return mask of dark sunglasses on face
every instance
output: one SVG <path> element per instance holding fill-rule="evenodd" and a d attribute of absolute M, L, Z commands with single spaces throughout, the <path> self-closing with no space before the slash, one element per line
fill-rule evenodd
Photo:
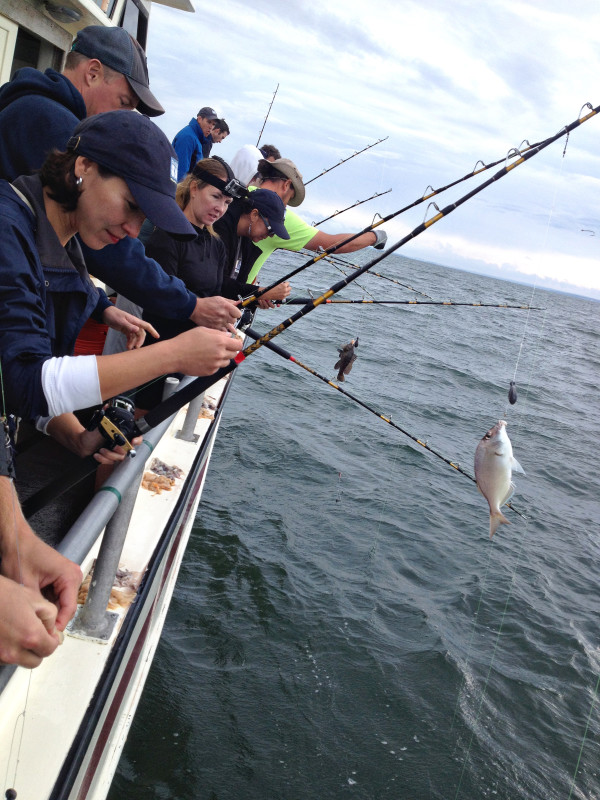
<path fill-rule="evenodd" d="M 258 213 L 266 228 L 268 236 L 272 236 L 275 235 L 273 230 L 268 221 L 258 209 L 257 208 Z"/>

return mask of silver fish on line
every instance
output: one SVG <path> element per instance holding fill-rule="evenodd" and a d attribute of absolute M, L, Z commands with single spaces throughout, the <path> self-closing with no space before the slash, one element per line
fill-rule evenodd
<path fill-rule="evenodd" d="M 357 357 L 355 350 L 358 346 L 358 336 L 338 350 L 340 357 L 333 368 L 338 370 L 337 380 L 341 382 L 345 381 L 344 375 L 348 375 L 351 370 L 353 364 Z"/>
<path fill-rule="evenodd" d="M 515 489 L 512 479 L 512 471 L 524 473 L 524 469 L 514 457 L 511 443 L 506 430 L 506 420 L 499 420 L 497 424 L 486 433 L 477 446 L 474 465 L 476 482 L 479 490 L 488 503 L 490 511 L 490 538 L 493 536 L 500 524 L 509 524 L 509 521 L 500 510 L 502 506 L 510 500 Z"/>

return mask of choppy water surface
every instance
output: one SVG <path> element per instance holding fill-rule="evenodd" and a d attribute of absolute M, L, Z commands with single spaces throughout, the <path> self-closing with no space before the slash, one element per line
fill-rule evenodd
<path fill-rule="evenodd" d="M 469 471 L 478 440 L 505 412 L 515 454 L 528 474 L 516 476 L 515 505 L 528 519 L 507 512 L 511 521 L 489 542 L 487 506 L 472 482 L 392 428 L 301 369 L 262 349 L 239 368 L 217 441 L 199 513 L 160 646 L 111 794 L 110 800 L 168 798 L 183 800 L 443 799 L 544 800 L 600 797 L 600 711 L 595 704 L 600 662 L 598 563 L 600 305 L 588 300 L 538 290 L 392 256 L 377 269 L 438 299 L 535 304 L 546 311 L 417 306 L 340 305 L 317 309 L 276 340 L 306 364 L 332 379 L 337 347 L 359 334 L 359 357 L 344 387 Z M 414 292 L 372 276 L 366 276 L 339 297 L 416 298 Z M 299 295 L 331 284 L 341 277 L 333 265 L 320 266 L 293 281 Z M 255 327 L 264 331 L 288 314 L 278 309 L 259 315 Z M 520 400 L 507 410 L 507 389 L 516 369 Z M 289 253 L 261 279 L 303 262 Z"/>

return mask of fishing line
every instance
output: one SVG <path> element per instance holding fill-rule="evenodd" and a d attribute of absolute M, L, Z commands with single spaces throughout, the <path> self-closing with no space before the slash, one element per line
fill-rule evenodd
<path fill-rule="evenodd" d="M 526 519 L 525 530 L 521 538 L 517 555 L 516 563 L 512 573 L 509 591 L 504 606 L 499 628 L 496 635 L 491 658 L 474 721 L 463 763 L 456 792 L 454 796 L 454 800 L 458 799 L 467 764 L 475 736 L 475 725 L 479 720 L 490 679 L 493 666 L 498 648 L 500 638 L 512 596 L 517 571 L 520 565 L 520 560 L 527 532 L 528 522 Z M 490 552 L 493 545 L 493 538 L 490 543 Z"/>
<path fill-rule="evenodd" d="M 19 765 L 26 718 L 26 713 L 31 684 L 33 670 L 30 669 L 27 681 L 27 686 L 24 706 L 23 710 L 17 717 L 15 724 L 7 763 L 7 767 L 5 779 L 6 792 L 9 788 L 9 779 L 10 761 L 12 757 L 13 749 L 17 732 L 17 728 L 19 724 L 19 720 L 21 720 L 21 730 L 17 750 L 12 785 L 14 787 L 17 781 L 17 773 Z"/>
<path fill-rule="evenodd" d="M 520 563 L 528 528 L 528 519 L 525 517 L 525 529 L 519 547 L 508 593 L 493 649 L 491 658 L 468 744 L 455 796 L 455 800 L 459 795 L 467 763 L 475 735 L 474 728 L 479 719 L 489 683 L 503 627 L 514 586 L 516 576 Z M 515 382 L 524 344 L 528 329 L 530 316 L 537 286 L 537 280 L 533 286 L 525 325 L 518 352 L 513 377 Z M 546 246 L 549 228 L 555 209 L 558 187 L 557 179 L 553 201 L 548 217 L 544 239 L 542 246 Z M 581 756 L 589 725 L 589 718 L 586 726 L 569 798 L 572 794 Z M 482 600 L 484 586 L 482 586 L 476 617 L 473 624 L 472 637 L 473 638 Z M 546 309 L 542 322 L 542 328 L 536 344 L 536 351 L 533 356 L 535 362 L 546 318 Z M 491 557 L 493 542 L 493 538 L 489 550 L 488 563 L 485 574 L 484 583 L 487 578 Z M 569 130 L 567 130 L 567 139 L 563 150 L 561 162 L 561 173 L 563 168 L 565 154 L 568 142 Z M 463 683 L 458 697 L 451 729 L 454 725 L 458 710 Z M 599 676 L 590 713 L 590 718 L 593 709 L 600 680 Z M 527 388 L 527 397 L 533 378 L 533 366 Z M 507 418 L 508 406 L 503 417 Z"/>
<path fill-rule="evenodd" d="M 585 728 L 582 741 L 577 760 L 574 772 L 570 790 L 567 800 L 568 800 L 572 797 L 575 786 L 576 779 L 583 753 L 584 746 L 586 741 L 593 711 L 597 700 L 598 692 L 600 685 L 600 676 L 599 674 L 596 684 L 593 695 L 592 701 Z"/>
<path fill-rule="evenodd" d="M 470 663 L 472 652 L 472 647 L 476 628 L 487 582 L 488 575 L 491 562 L 492 546 L 488 548 L 488 555 L 487 562 L 482 582 L 478 601 L 471 629 L 471 633 L 467 644 L 466 655 L 466 659 L 464 663 L 464 672 L 462 682 L 458 693 L 451 725 L 449 730 L 453 731 L 459 709 L 461 694 L 464 690 L 467 683 L 466 671 Z M 492 544 L 496 540 L 492 539 Z"/>
<path fill-rule="evenodd" d="M 548 240 L 550 226 L 555 213 L 559 184 L 560 179 L 563 175 L 565 157 L 569 141 L 570 131 L 567 129 L 566 137 L 560 161 L 560 168 L 556 178 L 552 203 L 547 218 L 542 245 L 542 249 L 546 248 Z M 516 385 L 516 378 L 526 336 L 528 331 L 530 314 L 528 313 L 526 317 L 524 329 L 516 359 L 512 382 Z M 533 283 L 529 306 L 532 306 L 537 287 L 537 275 Z M 528 396 L 533 375 L 531 370 L 528 382 L 526 396 Z M 542 324 L 542 332 L 545 325 L 546 315 L 545 313 Z M 508 418 L 508 407 L 506 407 L 504 419 Z M 539 345 L 541 334 L 539 335 L 536 350 Z M 586 105 L 591 108 L 590 104 Z M 585 106 L 579 111 L 581 112 Z"/>

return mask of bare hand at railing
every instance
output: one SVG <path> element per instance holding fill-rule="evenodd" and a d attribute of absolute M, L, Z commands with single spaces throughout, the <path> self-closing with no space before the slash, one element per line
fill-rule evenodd
<path fill-rule="evenodd" d="M 0 664 L 15 664 L 29 668 L 37 667 L 44 657 L 52 654 L 60 642 L 60 637 L 55 627 L 57 610 L 55 605 L 48 601 L 37 591 L 21 585 L 7 578 L 0 576 L 0 607 L 2 611 L 0 618 Z"/>
<path fill-rule="evenodd" d="M 228 325 L 232 324 L 242 316 L 237 302 L 220 296 L 212 296 L 214 297 L 198 298 L 194 312 L 190 318 L 196 325 L 226 331 Z"/>
<path fill-rule="evenodd" d="M 203 327 L 198 327 L 179 335 L 169 342 L 173 350 L 175 365 L 173 370 L 194 376 L 204 376 L 211 375 L 219 369 L 228 366 L 229 362 L 242 348 L 241 340 L 236 336 L 230 336 L 234 331 L 233 326 L 228 326 L 229 333 Z"/>
<path fill-rule="evenodd" d="M 274 303 L 273 301 L 280 301 L 285 299 L 291 293 L 291 285 L 287 280 L 274 287 L 263 295 L 258 300 L 258 306 L 263 309 L 273 307 Z M 261 287 L 258 287 L 259 292 Z"/>
<path fill-rule="evenodd" d="M 37 537 L 23 516 L 13 485 L 6 479 L 1 479 L 0 484 L 0 499 L 2 503 L 2 512 L 0 516 L 0 575 L 17 583 L 22 583 L 30 589 L 41 592 L 59 608 L 55 623 L 58 630 L 62 631 L 76 610 L 77 594 L 81 581 L 81 571 L 78 565 L 64 557 Z M 54 627 L 54 616 L 52 622 L 52 631 Z"/>
<path fill-rule="evenodd" d="M 137 317 L 130 313 L 111 305 L 104 310 L 103 315 L 103 320 L 106 325 L 123 334 L 127 337 L 127 349 L 130 350 L 141 347 L 144 342 L 147 332 L 151 334 L 154 338 L 159 338 L 159 335 L 155 328 L 148 322 Z"/>

